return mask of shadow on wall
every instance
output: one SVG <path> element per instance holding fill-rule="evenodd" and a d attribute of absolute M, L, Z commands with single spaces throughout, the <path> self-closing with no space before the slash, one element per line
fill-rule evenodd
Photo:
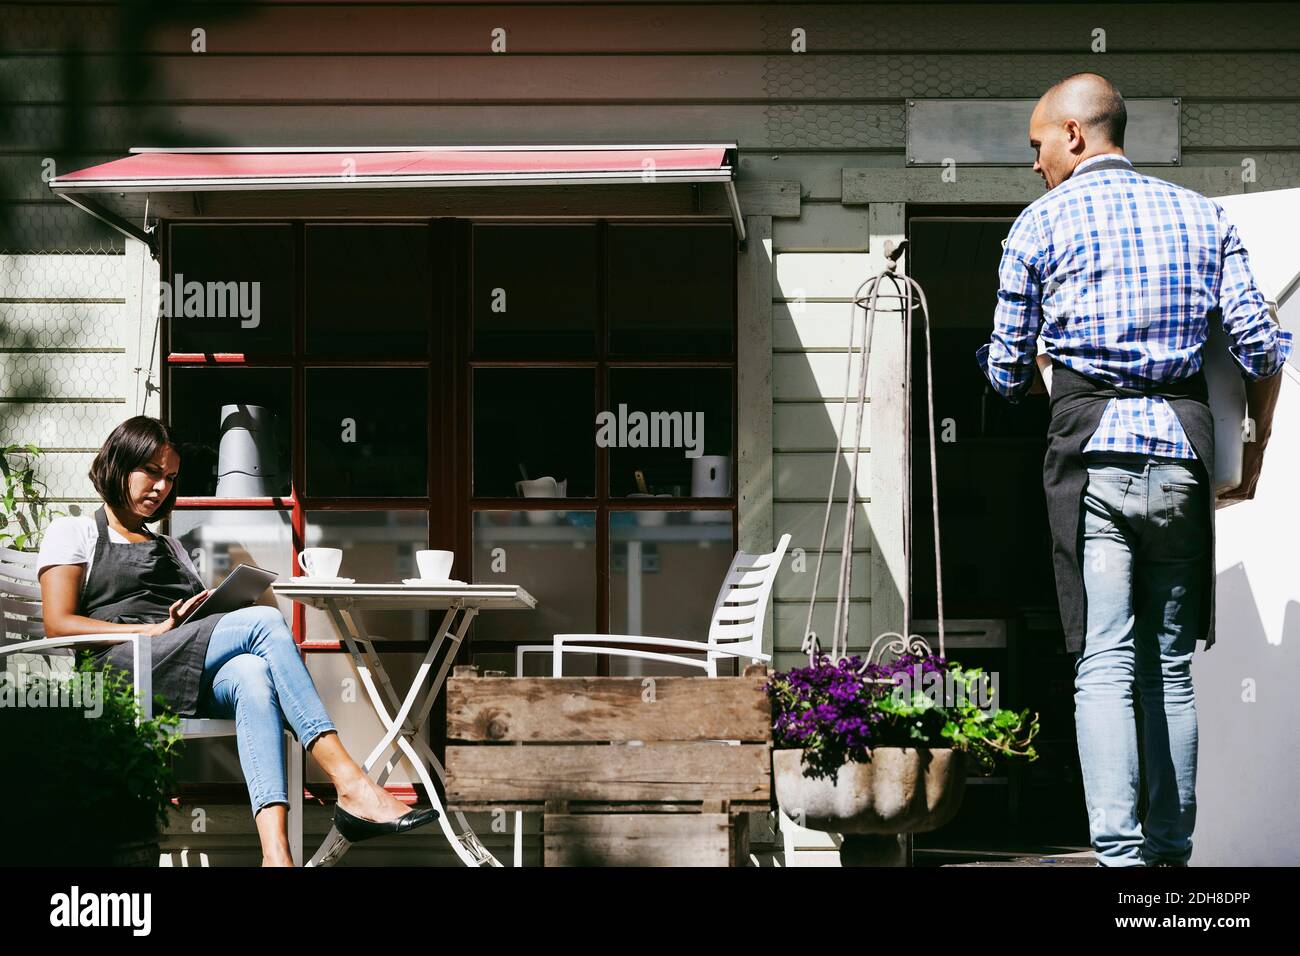
<path fill-rule="evenodd" d="M 1237 563 L 1217 575 L 1216 644 L 1206 653 L 1200 643 L 1192 659 L 1198 722 L 1197 824 L 1193 837 L 1193 864 L 1201 866 L 1294 866 L 1300 864 L 1300 821 L 1294 811 L 1294 795 L 1300 787 L 1300 767 L 1291 756 L 1300 709 L 1293 678 L 1300 670 L 1300 601 L 1288 600 L 1282 607 L 1263 606 L 1265 613 L 1282 615 L 1281 642 L 1272 643 L 1260 612 L 1261 600 L 1242 563 Z"/>
<path fill-rule="evenodd" d="M 178 128 L 160 85 L 159 51 L 189 52 L 194 28 L 211 32 L 230 20 L 249 16 L 258 6 L 251 0 L 241 0 L 203 9 L 197 18 L 193 7 L 164 0 L 123 0 L 115 4 L 93 7 L 49 3 L 30 13 L 16 12 L 4 25 L 0 54 L 34 54 L 21 69 L 0 77 L 0 101 L 17 107 L 0 111 L 0 156 L 0 253 L 65 252 L 122 253 L 122 235 L 51 194 L 47 182 L 52 176 L 118 157 L 137 143 L 191 145 L 197 131 Z M 206 145 L 219 145 L 217 136 L 198 130 Z"/>

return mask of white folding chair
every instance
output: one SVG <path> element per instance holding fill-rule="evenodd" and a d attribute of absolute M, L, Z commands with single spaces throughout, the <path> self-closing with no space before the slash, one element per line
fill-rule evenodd
<path fill-rule="evenodd" d="M 153 711 L 151 640 L 142 634 L 97 634 L 44 638 L 41 597 L 36 566 L 37 554 L 0 546 L 0 661 L 18 655 L 44 655 L 57 649 L 111 645 L 129 642 L 133 647 L 134 688 L 142 713 L 136 721 L 152 719 Z M 289 844 L 295 866 L 303 864 L 303 747 L 286 727 Z M 181 718 L 177 731 L 186 739 L 235 736 L 236 725 L 234 720 L 199 718 Z"/>
<path fill-rule="evenodd" d="M 684 665 L 702 669 L 707 677 L 717 677 L 718 659 L 747 659 L 770 664 L 771 656 L 762 650 L 763 628 L 768 603 L 782 559 L 792 539 L 789 533 L 782 535 L 775 550 L 764 554 L 751 554 L 738 551 L 732 561 L 716 598 L 706 641 L 633 635 L 603 634 L 557 634 L 550 645 L 522 645 L 516 648 L 516 675 L 523 676 L 524 655 L 530 653 L 549 653 L 552 657 L 552 676 L 562 676 L 564 654 L 601 654 Z M 522 866 L 522 811 L 517 811 L 515 822 L 514 867 Z"/>

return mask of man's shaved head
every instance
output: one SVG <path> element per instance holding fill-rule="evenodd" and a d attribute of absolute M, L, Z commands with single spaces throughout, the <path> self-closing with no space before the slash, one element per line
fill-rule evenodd
<path fill-rule="evenodd" d="M 1031 117 L 1029 130 L 1030 144 L 1038 154 L 1033 168 L 1043 177 L 1049 190 L 1067 179 L 1080 162 L 1098 154 L 1122 154 L 1127 115 L 1123 99 L 1118 90 L 1100 74 L 1084 72 L 1068 76 L 1053 85 L 1038 101 Z"/>
<path fill-rule="evenodd" d="M 1054 84 L 1040 99 L 1049 121 L 1061 121 L 1074 118 L 1087 130 L 1091 130 L 1114 146 L 1123 147 L 1127 116 L 1124 100 L 1117 89 L 1104 77 L 1098 74 L 1085 72 L 1071 75 Z"/>

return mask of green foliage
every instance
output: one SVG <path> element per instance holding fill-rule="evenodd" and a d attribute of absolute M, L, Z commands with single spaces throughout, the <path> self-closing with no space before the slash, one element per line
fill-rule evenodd
<path fill-rule="evenodd" d="M 167 822 L 167 809 L 176 790 L 174 761 L 184 740 L 177 730 L 181 719 L 167 709 L 165 698 L 155 697 L 155 718 L 134 723 L 140 712 L 128 674 L 109 665 L 98 672 L 87 657 L 69 677 L 30 674 L 24 692 L 31 701 L 36 684 L 42 685 L 47 701 L 62 693 L 65 701 L 83 702 L 95 699 L 94 709 L 81 706 L 0 707 L 0 751 L 4 758 L 12 819 L 23 823 L 5 838 L 4 857 L 16 852 L 19 861 L 31 865 L 94 865 L 106 863 L 117 844 L 154 837 Z"/>
<path fill-rule="evenodd" d="M 45 483 L 36 477 L 36 461 L 43 452 L 38 446 L 29 443 L 0 445 L 0 544 L 19 550 L 34 550 L 39 546 L 41 533 L 52 519 L 66 513 L 50 506 L 47 497 Z"/>
<path fill-rule="evenodd" d="M 925 742 L 921 746 L 948 746 L 964 752 L 976 762 L 984 773 L 992 773 L 999 758 L 1024 758 L 1030 761 L 1036 760 L 1038 755 L 1031 742 L 1040 730 L 1038 715 L 1027 710 L 1018 711 L 979 706 L 978 685 L 983 679 L 983 668 L 963 668 L 958 662 L 949 662 L 948 671 L 965 690 L 952 701 L 939 704 L 922 692 L 914 692 L 910 701 L 898 701 L 893 694 L 882 697 L 877 704 L 878 709 L 909 728 L 911 739 Z M 948 743 L 939 742 L 921 728 L 932 726 L 934 717 L 943 717 L 941 735 Z M 932 718 L 928 722 L 917 718 Z"/>

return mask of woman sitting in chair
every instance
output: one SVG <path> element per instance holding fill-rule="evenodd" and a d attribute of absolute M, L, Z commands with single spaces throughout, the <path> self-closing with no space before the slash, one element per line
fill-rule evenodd
<path fill-rule="evenodd" d="M 144 415 L 128 419 L 115 428 L 92 462 L 90 477 L 104 503 L 92 517 L 59 517 L 49 525 L 37 561 L 46 637 L 137 632 L 151 638 L 153 687 L 178 715 L 235 719 L 238 751 L 247 784 L 266 866 L 292 865 L 287 834 L 287 779 L 283 741 L 284 720 L 337 788 L 334 828 L 351 843 L 383 834 L 406 832 L 438 818 L 436 808 L 410 810 L 370 778 L 342 746 L 281 613 L 276 607 L 255 605 L 187 622 L 187 614 L 209 594 L 179 540 L 151 532 L 145 525 L 166 517 L 174 505 L 180 461 L 177 442 L 164 422 Z M 94 651 L 94 661 L 132 671 L 130 643 Z"/>

